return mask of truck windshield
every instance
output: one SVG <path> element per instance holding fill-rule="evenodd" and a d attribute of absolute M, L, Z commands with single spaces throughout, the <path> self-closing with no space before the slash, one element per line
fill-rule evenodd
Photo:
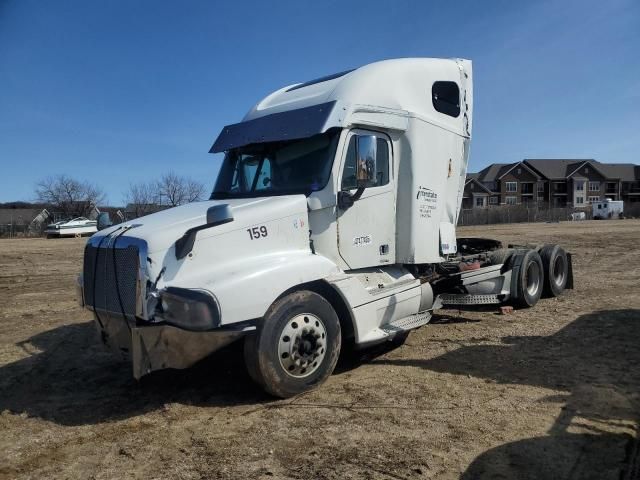
<path fill-rule="evenodd" d="M 228 152 L 225 157 L 212 194 L 210 199 L 238 198 L 301 193 L 307 195 L 325 187 L 329 178 L 336 150 L 340 129 L 332 129 L 326 133 L 300 140 L 259 144 L 239 148 Z"/>

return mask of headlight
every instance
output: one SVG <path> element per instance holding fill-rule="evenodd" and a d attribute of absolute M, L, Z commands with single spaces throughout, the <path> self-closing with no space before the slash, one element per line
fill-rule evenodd
<path fill-rule="evenodd" d="M 218 327 L 220 324 L 220 311 L 215 297 L 209 293 L 201 290 L 195 290 L 173 287 L 169 287 L 160 292 L 159 313 L 163 320 L 170 324 L 178 326 L 187 330 L 203 331 Z"/>

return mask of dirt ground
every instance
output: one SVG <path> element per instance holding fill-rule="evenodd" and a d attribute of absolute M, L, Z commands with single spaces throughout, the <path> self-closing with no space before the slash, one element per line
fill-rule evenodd
<path fill-rule="evenodd" d="M 229 348 L 187 371 L 158 372 L 137 383 L 132 378 L 130 364 L 117 362 L 98 342 L 89 315 L 75 304 L 74 278 L 80 269 L 84 240 L 0 240 L 0 478 L 177 478 L 399 479 L 634 478 L 638 472 L 638 422 L 640 415 L 640 220 L 609 221 L 460 228 L 459 236 L 484 236 L 522 243 L 531 241 L 560 243 L 573 253 L 576 289 L 559 298 L 542 300 L 535 308 L 502 316 L 491 310 L 476 312 L 440 310 L 431 324 L 412 333 L 404 345 L 395 349 L 374 349 L 342 360 L 336 373 L 319 390 L 285 401 L 269 398 L 250 382 L 242 364 L 240 348 Z"/>

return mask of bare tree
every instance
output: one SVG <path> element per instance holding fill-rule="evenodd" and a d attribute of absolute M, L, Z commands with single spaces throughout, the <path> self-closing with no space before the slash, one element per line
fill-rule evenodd
<path fill-rule="evenodd" d="M 153 182 L 143 182 L 139 183 L 131 183 L 125 195 L 125 199 L 127 202 L 127 214 L 132 215 L 136 218 L 152 213 L 158 209 L 159 199 L 156 189 L 156 184 Z"/>
<path fill-rule="evenodd" d="M 94 206 L 104 202 L 105 198 L 105 194 L 101 188 L 93 184 L 75 179 L 67 175 L 62 174 L 46 177 L 37 183 L 35 192 L 37 200 L 50 205 L 60 212 L 64 217 L 84 216 L 88 216 Z"/>
<path fill-rule="evenodd" d="M 203 199 L 205 188 L 203 184 L 187 177 L 183 177 L 171 171 L 164 175 L 156 181 L 135 183 L 130 184 L 125 194 L 125 198 L 127 202 L 127 214 L 131 217 L 140 217 L 154 212 L 162 208 L 178 206 L 187 203 Z"/>
<path fill-rule="evenodd" d="M 204 184 L 189 178 L 178 175 L 171 171 L 160 178 L 155 185 L 155 192 L 159 199 L 160 204 L 172 207 L 195 201 L 202 200 L 205 189 Z"/>

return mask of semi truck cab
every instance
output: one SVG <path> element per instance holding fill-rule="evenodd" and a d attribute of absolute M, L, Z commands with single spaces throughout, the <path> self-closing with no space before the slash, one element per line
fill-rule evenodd
<path fill-rule="evenodd" d="M 281 397 L 293 396 L 321 384 L 332 372 L 345 341 L 362 347 L 399 338 L 428 323 L 434 309 L 446 304 L 465 305 L 512 302 L 532 307 L 543 293 L 558 295 L 572 284 L 571 257 L 557 245 L 508 247 L 487 239 L 457 239 L 455 231 L 466 175 L 472 127 L 472 68 L 470 60 L 413 58 L 383 61 L 278 90 L 258 102 L 239 123 L 225 126 L 211 147 L 212 153 L 225 152 L 224 160 L 209 200 L 177 207 L 103 229 L 89 239 L 78 284 L 81 303 L 92 311 L 101 339 L 120 356 L 132 361 L 134 378 L 165 368 L 186 368 L 233 341 L 244 340 L 245 359 L 250 376 L 269 393 Z"/>

